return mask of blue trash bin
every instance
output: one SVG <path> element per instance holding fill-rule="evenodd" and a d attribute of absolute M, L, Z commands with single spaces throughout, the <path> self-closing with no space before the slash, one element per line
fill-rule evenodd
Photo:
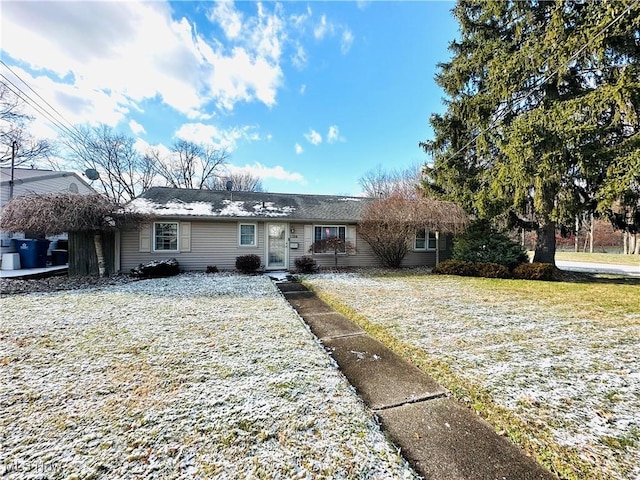
<path fill-rule="evenodd" d="M 48 246 L 49 246 L 50 240 L 44 239 L 13 239 L 12 242 L 14 243 L 13 247 L 20 255 L 21 268 L 25 269 L 34 268 L 42 268 L 46 267 Z"/>

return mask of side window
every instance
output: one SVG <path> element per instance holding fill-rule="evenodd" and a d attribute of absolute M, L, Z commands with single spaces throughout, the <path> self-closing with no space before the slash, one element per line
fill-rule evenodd
<path fill-rule="evenodd" d="M 154 251 L 178 251 L 178 222 L 156 222 L 154 225 Z"/>
<path fill-rule="evenodd" d="M 239 246 L 256 246 L 256 224 L 239 224 Z"/>
<path fill-rule="evenodd" d="M 414 250 L 425 250 L 426 248 L 426 243 L 427 233 L 425 229 L 421 229 L 416 232 L 416 233 L 414 241 Z"/>
<path fill-rule="evenodd" d="M 427 249 L 431 250 L 435 250 L 437 246 L 437 242 L 436 233 L 434 232 L 429 231 L 428 234 L 428 242 Z"/>

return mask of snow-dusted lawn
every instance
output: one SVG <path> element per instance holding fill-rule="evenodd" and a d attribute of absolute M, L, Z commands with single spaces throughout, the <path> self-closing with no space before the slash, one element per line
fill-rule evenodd
<path fill-rule="evenodd" d="M 177 277 L 136 282 L 104 289 L 11 296 L 0 298 L 0 477 L 13 479 L 36 478 L 371 478 L 417 478 L 383 435 L 360 400 L 268 278 L 224 275 L 186 274 Z"/>
<path fill-rule="evenodd" d="M 594 472 L 603 471 L 602 478 L 623 479 L 640 479 L 640 307 L 615 312 L 602 309 L 596 314 L 598 299 L 593 299 L 595 307 L 585 308 L 567 296 L 556 302 L 533 302 L 524 295 L 509 295 L 491 288 L 491 281 L 427 275 L 392 277 L 351 274 L 314 275 L 303 278 L 315 289 L 330 296 L 384 327 L 400 340 L 421 347 L 429 356 L 443 360 L 452 367 L 457 375 L 487 388 L 497 403 L 512 410 L 531 425 L 549 426 L 558 444 L 576 447 L 583 459 L 594 465 Z M 611 285 L 613 289 L 628 289 L 626 294 L 637 296 L 637 286 Z"/>

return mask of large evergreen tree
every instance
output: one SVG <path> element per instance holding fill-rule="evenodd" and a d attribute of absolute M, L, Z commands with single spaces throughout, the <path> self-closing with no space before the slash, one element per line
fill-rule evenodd
<path fill-rule="evenodd" d="M 426 168 L 429 179 L 426 186 L 443 197 L 460 202 L 469 212 L 481 217 L 506 216 L 513 224 L 538 232 L 534 261 L 554 263 L 556 229 L 573 225 L 577 214 L 586 211 L 610 212 L 612 206 L 636 209 L 640 195 L 640 0 L 595 2 L 520 0 L 476 0 L 458 2 L 452 12 L 460 24 L 461 38 L 450 43 L 451 61 L 440 65 L 436 80 L 446 93 L 447 111 L 442 115 L 433 115 L 430 121 L 435 133 L 434 140 L 419 143 L 433 158 L 433 163 Z"/>

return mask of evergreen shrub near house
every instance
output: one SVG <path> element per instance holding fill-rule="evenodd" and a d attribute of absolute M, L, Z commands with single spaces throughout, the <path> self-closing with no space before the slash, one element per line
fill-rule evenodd
<path fill-rule="evenodd" d="M 543 280 L 550 281 L 555 279 L 555 265 L 547 263 L 534 262 L 536 263 L 523 263 L 515 268 L 512 273 L 513 278 L 529 280 Z"/>
<path fill-rule="evenodd" d="M 219 273 L 219 270 L 217 266 L 215 265 L 208 265 L 206 268 L 206 273 L 209 274 Z"/>
<path fill-rule="evenodd" d="M 471 223 L 465 232 L 455 237 L 452 259 L 477 263 L 495 263 L 503 265 L 511 270 L 520 265 L 529 261 L 527 254 L 521 245 L 513 241 L 506 235 L 493 228 L 488 220 L 480 219 Z"/>
<path fill-rule="evenodd" d="M 447 275 L 470 276 L 478 276 L 478 270 L 475 263 L 463 260 L 450 259 L 440 263 L 433 268 L 432 273 Z"/>
<path fill-rule="evenodd" d="M 260 268 L 261 264 L 260 256 L 253 254 L 236 257 L 235 265 L 237 270 L 243 273 L 248 274 L 257 272 Z"/>
<path fill-rule="evenodd" d="M 475 264 L 479 277 L 492 278 L 511 278 L 511 273 L 509 269 L 505 266 L 497 263 L 487 262 L 481 262 Z"/>
<path fill-rule="evenodd" d="M 179 262 L 173 258 L 172 259 L 156 261 L 152 261 L 145 264 L 140 264 L 138 267 L 131 269 L 131 276 L 138 278 L 160 278 L 178 275 L 180 273 L 179 268 Z"/>
<path fill-rule="evenodd" d="M 296 269 L 298 273 L 313 273 L 318 270 L 318 266 L 316 260 L 309 256 L 303 256 L 295 259 L 294 264 L 295 262 Z"/>

